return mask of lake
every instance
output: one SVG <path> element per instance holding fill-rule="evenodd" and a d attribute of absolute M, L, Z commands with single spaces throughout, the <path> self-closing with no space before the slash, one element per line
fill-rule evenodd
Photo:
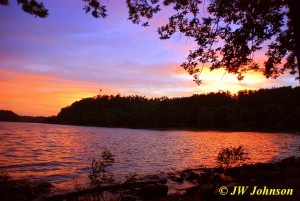
<path fill-rule="evenodd" d="M 151 174 L 172 172 L 189 168 L 196 168 L 201 166 L 210 167 L 216 166 L 216 157 L 221 148 L 243 145 L 250 158 L 247 163 L 264 162 L 274 162 L 287 157 L 300 154 L 300 135 L 248 132 L 226 132 L 204 131 L 166 131 L 133 129 L 89 127 L 24 123 L 0 122 L 0 171 L 5 171 L 15 178 L 24 178 L 32 180 L 44 180 L 49 181 L 56 186 L 58 190 L 72 190 L 77 183 L 84 184 L 88 182 L 88 175 L 91 169 L 91 162 L 93 158 L 97 159 L 103 149 L 107 148 L 115 155 L 116 163 L 110 169 L 116 176 L 116 180 L 122 181 L 125 174 L 137 172 L 139 176 Z"/>

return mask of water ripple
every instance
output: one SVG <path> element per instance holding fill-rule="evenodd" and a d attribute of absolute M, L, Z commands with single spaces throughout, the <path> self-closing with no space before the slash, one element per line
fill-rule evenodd
<path fill-rule="evenodd" d="M 6 123 L 0 122 L 0 170 L 9 171 L 12 176 L 37 180 L 42 179 L 46 179 L 55 184 L 60 189 L 71 189 L 75 179 L 79 183 L 88 183 L 87 175 L 90 171 L 91 162 L 93 158 L 99 158 L 101 152 L 105 147 L 115 154 L 116 164 L 109 169 L 118 175 L 117 179 L 122 180 L 125 174 L 136 172 L 140 175 L 152 174 L 202 166 L 211 167 L 216 165 L 215 159 L 217 154 L 221 148 L 226 147 L 243 145 L 250 154 L 251 162 L 273 162 L 292 155 L 299 155 L 300 140 L 300 136 L 288 134 L 279 134 L 244 132 L 221 132 L 171 131 L 160 131 L 87 127 L 22 123 Z"/>

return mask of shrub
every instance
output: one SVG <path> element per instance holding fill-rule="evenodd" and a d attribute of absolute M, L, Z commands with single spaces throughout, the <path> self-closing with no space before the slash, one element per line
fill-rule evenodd
<path fill-rule="evenodd" d="M 123 183 L 132 185 L 136 184 L 137 180 L 137 175 L 138 177 L 137 173 L 130 173 L 126 175 L 125 176 L 126 181 Z"/>
<path fill-rule="evenodd" d="M 0 174 L 0 182 L 1 184 L 4 183 L 2 184 L 6 183 L 11 179 L 9 175 L 8 174 L 8 173 L 1 171 Z"/>
<path fill-rule="evenodd" d="M 105 149 L 101 154 L 101 158 L 102 159 L 98 160 L 93 159 L 92 164 L 92 171 L 89 176 L 91 183 L 92 186 L 99 186 L 103 184 L 110 184 L 114 182 L 114 179 L 112 174 L 108 172 L 107 167 L 112 166 L 115 161 L 113 154 L 107 149 Z"/>
<path fill-rule="evenodd" d="M 236 164 L 239 165 L 244 161 L 251 158 L 248 157 L 248 153 L 245 152 L 243 146 L 238 146 L 240 147 L 223 148 L 218 154 L 217 158 L 217 162 L 221 167 L 228 168 Z"/>

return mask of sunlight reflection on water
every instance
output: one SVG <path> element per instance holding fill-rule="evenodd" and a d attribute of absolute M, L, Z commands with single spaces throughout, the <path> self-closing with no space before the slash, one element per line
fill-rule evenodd
<path fill-rule="evenodd" d="M 81 183 L 86 183 L 92 159 L 97 158 L 104 148 L 108 148 L 116 157 L 116 163 L 111 167 L 111 171 L 118 175 L 117 179 L 121 180 L 125 174 L 136 172 L 140 175 L 144 175 L 163 172 L 168 172 L 201 166 L 212 167 L 216 165 L 215 158 L 221 148 L 226 147 L 243 145 L 246 151 L 250 153 L 251 160 L 247 162 L 272 162 L 293 155 L 299 155 L 300 140 L 300 136 L 288 134 L 279 134 L 244 132 L 176 131 L 162 131 L 114 128 L 106 128 L 71 126 L 38 124 L 28 123 L 8 123 L 0 122 L 0 170 L 9 172 L 12 176 L 22 178 L 37 180 L 46 180 L 51 182 L 59 189 L 72 190 L 74 181 Z"/>

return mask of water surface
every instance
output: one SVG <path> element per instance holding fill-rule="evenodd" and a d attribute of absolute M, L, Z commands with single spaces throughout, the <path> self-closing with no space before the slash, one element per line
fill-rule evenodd
<path fill-rule="evenodd" d="M 273 162 L 294 155 L 300 155 L 300 136 L 289 134 L 280 134 L 245 132 L 175 131 L 165 131 L 130 129 L 88 127 L 55 125 L 28 123 L 16 123 L 0 122 L 0 170 L 9 172 L 13 176 L 19 178 L 25 178 L 35 180 L 46 180 L 51 182 L 60 190 L 71 190 L 76 183 L 84 183 L 88 182 L 87 178 L 91 165 L 92 158 L 99 158 L 100 153 L 104 148 L 108 148 L 115 156 L 116 162 L 111 169 L 117 176 L 117 180 L 122 180 L 125 174 L 136 172 L 140 175 L 153 174 L 163 172 L 170 172 L 187 168 L 195 168 L 201 166 L 212 167 L 216 166 L 216 157 L 221 148 L 242 145 L 249 154 L 250 160 L 247 162 Z"/>

